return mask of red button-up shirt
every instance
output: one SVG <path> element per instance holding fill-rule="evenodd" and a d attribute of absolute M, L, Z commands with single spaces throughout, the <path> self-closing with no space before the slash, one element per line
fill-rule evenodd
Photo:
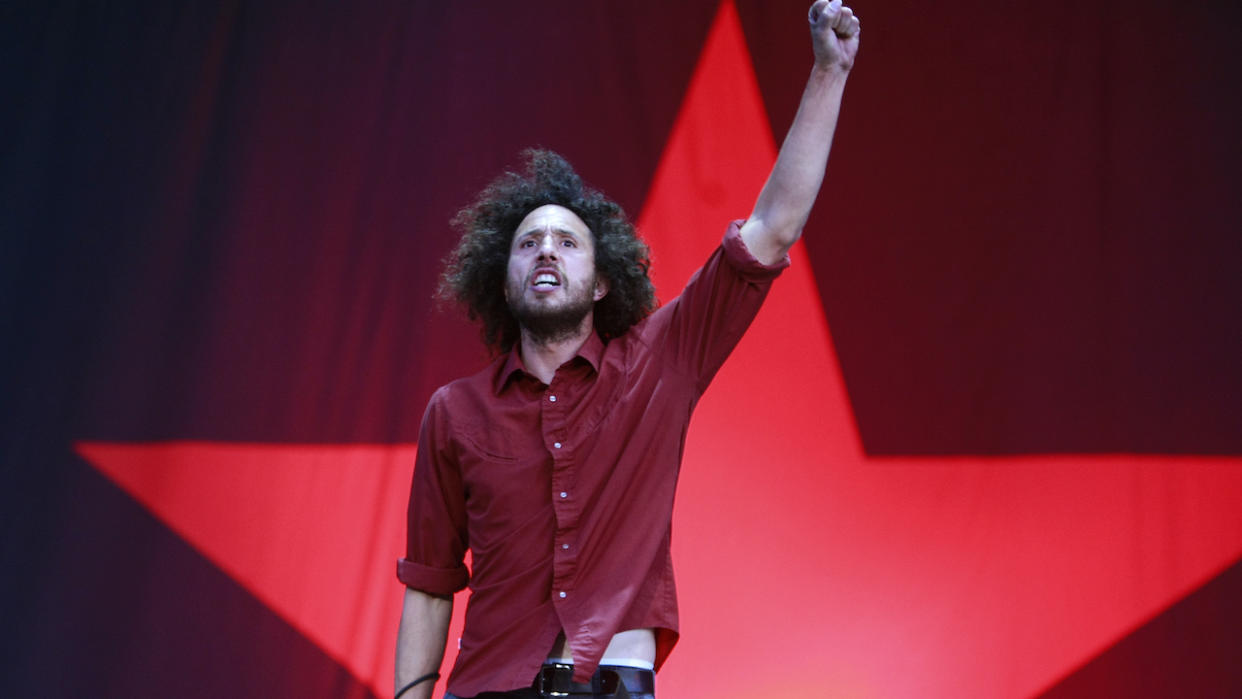
<path fill-rule="evenodd" d="M 678 615 L 670 552 L 671 520 L 674 492 L 691 412 L 710 381 L 754 318 L 772 282 L 789 260 L 768 267 L 755 260 L 739 237 L 740 222 L 733 222 L 717 250 L 679 296 L 605 346 L 593 333 L 574 359 L 561 366 L 548 386 L 526 372 L 516 348 L 476 375 L 449 383 L 432 395 L 422 426 L 408 512 L 407 553 L 398 563 L 398 579 L 413 588 L 440 595 L 471 587 L 459 654 L 448 683 L 450 692 L 463 696 L 528 686 L 562 629 L 574 659 L 576 681 L 587 681 L 615 633 L 627 629 L 655 628 L 657 670 L 678 638 Z M 463 563 L 467 547 L 472 553 L 472 572 Z"/>

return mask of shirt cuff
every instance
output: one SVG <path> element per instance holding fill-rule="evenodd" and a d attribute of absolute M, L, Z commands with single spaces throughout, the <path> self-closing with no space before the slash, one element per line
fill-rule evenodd
<path fill-rule="evenodd" d="M 729 264 L 738 274 L 742 278 L 749 282 L 763 283 L 773 280 L 790 264 L 790 258 L 788 254 L 774 264 L 766 265 L 757 260 L 746 246 L 740 235 L 741 227 L 745 221 L 738 219 L 730 223 L 722 242 L 725 257 Z"/>
<path fill-rule="evenodd" d="M 397 561 L 397 578 L 406 586 L 432 594 L 445 595 L 451 595 L 465 588 L 469 579 L 469 573 L 467 567 L 463 564 L 454 568 L 437 568 L 417 563 L 402 558 Z"/>

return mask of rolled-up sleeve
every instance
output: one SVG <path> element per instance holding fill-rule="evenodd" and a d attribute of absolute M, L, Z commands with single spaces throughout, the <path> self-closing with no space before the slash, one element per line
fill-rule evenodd
<path fill-rule="evenodd" d="M 416 563 L 405 558 L 397 561 L 397 577 L 401 582 L 409 587 L 433 594 L 448 595 L 464 588 L 468 581 L 468 569 L 463 565 L 445 569 L 432 567 Z"/>
<path fill-rule="evenodd" d="M 740 234 L 742 221 L 733 221 L 729 226 L 720 245 L 690 280 L 679 296 L 655 312 L 644 329 L 645 339 L 651 346 L 660 347 L 683 372 L 693 377 L 701 392 L 705 388 L 742 336 L 759 310 L 774 280 L 790 264 L 788 256 L 768 266 L 758 261 L 746 246 Z"/>
<path fill-rule="evenodd" d="M 468 543 L 465 494 L 460 471 L 452 452 L 450 435 L 443 406 L 446 388 L 442 388 L 431 398 L 422 422 L 407 514 L 407 537 L 406 556 L 397 562 L 397 578 L 406 586 L 436 595 L 450 595 L 464 588 L 469 581 L 469 572 L 463 561 Z"/>
<path fill-rule="evenodd" d="M 782 271 L 790 265 L 790 258 L 788 253 L 780 260 L 770 265 L 765 264 L 757 260 L 747 247 L 741 236 L 741 226 L 745 224 L 743 220 L 736 220 L 731 222 L 722 241 L 722 246 L 726 260 L 741 278 L 752 283 L 766 283 L 770 282 L 780 275 Z"/>

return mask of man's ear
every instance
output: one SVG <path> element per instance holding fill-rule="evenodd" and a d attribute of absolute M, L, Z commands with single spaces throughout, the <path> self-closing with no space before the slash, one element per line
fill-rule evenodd
<path fill-rule="evenodd" d="M 597 276 L 593 296 L 596 303 L 605 297 L 610 289 L 610 286 L 606 278 Z"/>

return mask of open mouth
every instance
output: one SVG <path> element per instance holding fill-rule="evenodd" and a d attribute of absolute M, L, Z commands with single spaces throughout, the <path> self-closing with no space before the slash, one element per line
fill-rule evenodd
<path fill-rule="evenodd" d="M 547 271 L 536 273 L 531 284 L 532 288 L 543 290 L 549 290 L 561 286 L 561 282 L 559 276 L 553 272 Z"/>

